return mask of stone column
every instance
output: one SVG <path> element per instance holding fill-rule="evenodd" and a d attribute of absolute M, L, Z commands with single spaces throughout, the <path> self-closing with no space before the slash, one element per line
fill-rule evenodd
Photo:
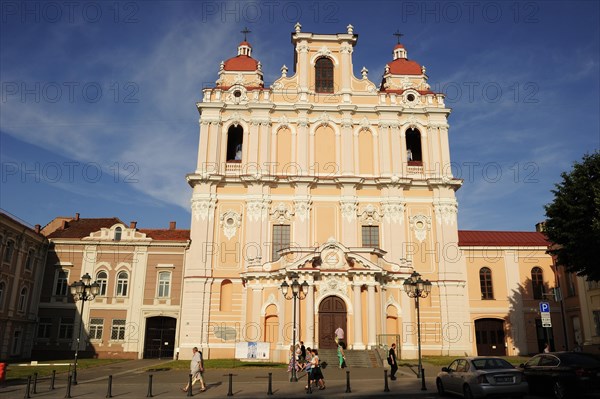
<path fill-rule="evenodd" d="M 310 281 L 309 284 L 308 293 L 305 299 L 306 320 L 305 321 L 304 338 L 305 346 L 313 348 L 315 344 L 315 320 L 314 297 L 314 281 Z"/>
<path fill-rule="evenodd" d="M 367 286 L 367 295 L 368 317 L 368 347 L 373 348 L 376 346 L 376 328 L 377 330 L 376 321 L 376 316 L 375 293 L 375 289 L 374 282 L 370 282 Z"/>
<path fill-rule="evenodd" d="M 361 292 L 361 285 L 362 284 L 358 283 L 353 285 L 353 295 L 354 299 L 353 303 L 354 309 L 354 343 L 352 349 L 357 350 L 367 349 L 363 341 L 362 332 L 362 315 Z"/>

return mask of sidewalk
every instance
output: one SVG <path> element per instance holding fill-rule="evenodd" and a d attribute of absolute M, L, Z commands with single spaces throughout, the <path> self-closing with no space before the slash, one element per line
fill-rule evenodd
<path fill-rule="evenodd" d="M 298 373 L 299 382 L 289 382 L 289 374 L 283 369 L 214 369 L 205 371 L 206 392 L 199 392 L 200 387 L 197 383 L 193 392 L 193 397 L 226 398 L 229 391 L 229 373 L 232 373 L 232 397 L 249 398 L 345 397 L 352 398 L 396 397 L 412 398 L 416 397 L 431 398 L 436 397 L 435 378 L 438 368 L 426 365 L 426 391 L 421 391 L 421 382 L 409 367 L 400 367 L 395 381 L 388 380 L 389 392 L 384 392 L 384 368 L 359 368 L 342 370 L 330 367 L 324 370 L 326 390 L 313 390 L 312 394 L 305 393 L 306 373 Z M 136 360 L 89 369 L 81 370 L 78 375 L 79 385 L 71 387 L 71 397 L 76 398 L 102 398 L 106 396 L 108 388 L 108 375 L 113 375 L 112 397 L 145 398 L 148 392 L 149 374 L 153 377 L 152 393 L 155 398 L 185 398 L 187 394 L 181 391 L 188 378 L 186 371 L 161 371 L 145 372 L 146 367 L 160 368 L 160 361 Z M 38 381 L 36 395 L 30 388 L 31 398 L 64 398 L 66 393 L 66 374 L 62 374 L 56 378 L 55 391 L 49 391 L 50 383 L 48 378 Z M 26 388 L 23 384 L 0 388 L 0 396 L 7 399 L 25 397 Z M 351 393 L 346 393 L 346 371 L 350 371 L 350 381 Z M 272 396 L 268 394 L 268 373 L 272 373 Z"/>

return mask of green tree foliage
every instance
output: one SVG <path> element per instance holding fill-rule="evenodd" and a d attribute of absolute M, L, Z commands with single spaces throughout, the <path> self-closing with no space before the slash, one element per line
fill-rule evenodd
<path fill-rule="evenodd" d="M 550 241 L 556 244 L 549 252 L 557 256 L 557 261 L 559 265 L 566 267 L 568 271 L 575 272 L 579 275 L 586 276 L 589 280 L 600 281 L 600 152 L 596 151 L 593 155 L 586 154 L 580 163 L 576 162 L 569 173 L 564 172 L 561 174 L 562 180 L 552 192 L 555 196 L 553 201 L 545 207 L 547 219 L 546 224 L 546 233 Z"/>

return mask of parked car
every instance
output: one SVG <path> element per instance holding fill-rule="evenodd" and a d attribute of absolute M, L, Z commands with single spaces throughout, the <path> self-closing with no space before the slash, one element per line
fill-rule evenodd
<path fill-rule="evenodd" d="M 447 367 L 443 367 L 436 379 L 437 392 L 443 397 L 447 392 L 460 395 L 467 399 L 494 396 L 505 398 L 510 397 L 524 397 L 528 392 L 528 384 L 523 377 L 523 373 L 504 359 L 496 357 L 466 357 L 456 359 Z"/>
<path fill-rule="evenodd" d="M 595 355 L 581 352 L 555 352 L 553 353 L 543 353 L 534 356 L 520 367 L 527 379 L 532 394 L 553 394 L 555 398 L 560 399 L 572 397 L 577 398 L 592 394 L 595 397 L 600 397 L 600 357 Z"/>

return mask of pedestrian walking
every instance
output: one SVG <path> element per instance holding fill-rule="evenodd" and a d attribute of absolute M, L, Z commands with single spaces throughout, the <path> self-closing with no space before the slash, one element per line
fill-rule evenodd
<path fill-rule="evenodd" d="M 387 361 L 391 368 L 390 375 L 390 379 L 392 380 L 396 380 L 396 376 L 395 375 L 398 369 L 397 361 L 395 352 L 396 344 L 392 343 L 391 347 L 388 354 L 388 358 Z"/>
<path fill-rule="evenodd" d="M 347 365 L 345 359 L 345 355 L 344 351 L 343 344 L 342 342 L 339 342 L 337 348 L 337 353 L 339 365 L 339 368 L 343 368 L 347 367 Z"/>
<path fill-rule="evenodd" d="M 312 380 L 317 381 L 318 386 L 320 390 L 324 390 L 326 388 L 325 385 L 324 377 L 318 355 L 318 349 L 312 349 L 311 367 L 312 371 Z M 305 388 L 308 389 L 308 386 Z"/>
<path fill-rule="evenodd" d="M 182 387 L 182 391 L 185 392 L 192 389 L 194 384 L 199 381 L 201 385 L 200 391 L 202 392 L 206 391 L 206 388 L 203 376 L 204 369 L 202 352 L 199 351 L 197 347 L 192 348 L 193 354 L 192 358 L 190 362 L 190 373 L 192 376 L 192 382 L 190 387 L 189 382 L 183 389 Z"/>

